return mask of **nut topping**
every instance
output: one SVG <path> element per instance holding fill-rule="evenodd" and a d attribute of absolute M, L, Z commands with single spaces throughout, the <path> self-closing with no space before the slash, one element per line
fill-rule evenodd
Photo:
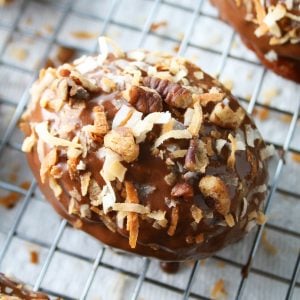
<path fill-rule="evenodd" d="M 193 139 L 192 139 L 189 146 L 185 159 L 185 168 L 192 172 L 196 171 L 199 172 L 204 173 L 207 165 L 208 165 L 209 161 L 207 155 L 207 151 L 205 145 L 201 140 Z"/>
<path fill-rule="evenodd" d="M 224 128 L 235 129 L 239 127 L 243 121 L 245 116 L 245 114 L 244 110 L 240 107 L 235 112 L 227 105 L 222 104 L 224 103 L 218 103 L 214 108 L 210 116 L 210 121 L 215 124 L 219 126 Z"/>
<path fill-rule="evenodd" d="M 167 104 L 178 108 L 186 108 L 190 106 L 193 102 L 192 96 L 189 90 L 186 89 L 179 84 L 177 83 L 173 83 L 167 79 L 163 80 L 155 77 L 146 77 L 145 79 L 144 77 L 144 82 L 145 86 L 149 87 L 152 89 L 156 90 L 162 97 Z"/>
<path fill-rule="evenodd" d="M 138 158 L 139 152 L 139 147 L 135 142 L 133 134 L 131 129 L 126 127 L 121 127 L 114 129 L 107 133 L 104 138 L 104 146 L 119 154 L 126 162 L 131 162 Z"/>
<path fill-rule="evenodd" d="M 199 187 L 201 192 L 204 196 L 206 198 L 208 197 L 213 199 L 214 201 L 214 206 L 217 211 L 221 214 L 225 216 L 229 213 L 230 207 L 231 202 L 228 189 L 225 184 L 219 177 L 207 175 L 201 179 L 199 183 Z"/>
<path fill-rule="evenodd" d="M 129 91 L 128 93 L 129 98 L 128 100 L 131 105 L 133 105 L 136 109 L 144 114 L 148 114 L 154 112 L 160 112 L 163 110 L 162 99 L 159 93 L 155 90 L 140 86 L 132 86 Z"/>
<path fill-rule="evenodd" d="M 190 198 L 194 196 L 193 187 L 187 183 L 178 183 L 172 188 L 171 192 L 171 196 L 176 197 Z"/>

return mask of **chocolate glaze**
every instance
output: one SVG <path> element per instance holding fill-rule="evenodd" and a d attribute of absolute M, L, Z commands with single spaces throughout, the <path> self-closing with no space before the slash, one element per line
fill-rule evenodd
<path fill-rule="evenodd" d="M 173 274 L 178 272 L 180 265 L 180 263 L 178 262 L 162 262 L 164 261 L 160 262 L 160 266 L 163 271 L 170 274 Z"/>
<path fill-rule="evenodd" d="M 46 300 L 50 299 L 48 296 L 42 293 L 37 292 L 33 292 L 27 289 L 24 285 L 17 282 L 13 280 L 7 278 L 4 274 L 0 273 L 0 298 L 5 295 L 6 296 L 11 296 L 17 297 L 22 300 L 41 299 L 39 300 L 46 299 Z"/>
<path fill-rule="evenodd" d="M 218 8 L 221 18 L 232 26 L 236 30 L 247 47 L 256 53 L 261 62 L 267 67 L 279 75 L 296 82 L 300 83 L 300 43 L 293 44 L 288 42 L 280 45 L 270 45 L 270 36 L 265 35 L 258 38 L 254 33 L 258 25 L 246 20 L 247 11 L 244 5 L 238 7 L 235 0 L 230 0 L 226 1 L 220 0 L 211 0 L 212 4 Z M 270 50 L 274 50 L 278 54 L 278 59 L 274 61 L 267 60 L 265 56 Z M 267 5 L 274 4 L 282 1 L 275 0 L 271 1 L 266 1 Z M 300 12 L 299 8 L 295 8 L 293 11 L 294 14 L 299 16 Z M 294 27 L 299 29 L 299 24 L 294 23 Z M 281 23 L 280 26 L 284 26 Z"/>
<path fill-rule="evenodd" d="M 181 198 L 177 199 L 179 210 L 179 219 L 176 231 L 173 236 L 169 236 L 165 228 L 155 229 L 150 221 L 141 219 L 137 244 L 135 248 L 131 248 L 128 243 L 128 232 L 116 226 L 114 232 L 107 228 L 97 214 L 92 213 L 91 218 L 83 218 L 68 213 L 68 207 L 70 200 L 69 192 L 74 186 L 80 191 L 80 184 L 78 180 L 72 180 L 67 172 L 66 158 L 61 154 L 59 164 L 64 171 L 63 177 L 58 182 L 64 190 L 58 201 L 48 183 L 48 179 L 43 185 L 39 173 L 41 164 L 38 155 L 36 144 L 31 152 L 27 154 L 28 162 L 41 189 L 46 198 L 60 215 L 78 228 L 78 220 L 82 220 L 80 229 L 90 234 L 107 245 L 145 256 L 155 257 L 167 261 L 181 261 L 187 259 L 199 259 L 207 257 L 229 244 L 236 242 L 246 234 L 247 216 L 238 221 L 232 228 L 225 225 L 223 217 L 217 212 L 213 208 L 200 192 L 198 185 L 200 174 L 198 174 L 196 180 L 191 181 L 194 191 L 194 196 L 187 200 Z M 265 192 L 259 193 L 252 192 L 257 187 L 267 182 L 267 168 L 264 160 L 254 176 L 251 172 L 251 166 L 246 157 L 240 150 L 236 152 L 236 170 L 232 170 L 227 167 L 227 158 L 230 151 L 224 147 L 220 155 L 215 154 L 211 156 L 205 174 L 221 177 L 226 183 L 231 197 L 231 205 L 230 209 L 232 213 L 240 211 L 243 197 L 246 197 L 248 204 L 247 213 L 259 208 L 265 196 Z M 151 138 L 148 133 L 148 139 L 140 145 L 140 154 L 137 160 L 126 165 L 127 169 L 125 179 L 133 182 L 139 193 L 140 203 L 150 206 L 151 210 L 161 210 L 166 211 L 166 218 L 170 221 L 171 209 L 165 204 L 165 198 L 170 198 L 171 188 L 163 178 L 170 172 L 170 168 L 164 160 L 151 154 Z M 22 128 L 26 136 L 30 135 L 29 123 L 51 120 L 53 128 L 60 128 L 67 124 L 74 124 L 72 135 L 84 125 L 93 123 L 92 107 L 99 103 L 104 106 L 110 122 L 116 112 L 116 103 L 123 101 L 118 93 L 92 95 L 81 112 L 76 108 L 72 108 L 66 103 L 59 113 L 49 112 L 37 103 L 31 103 L 30 114 L 23 118 L 23 124 Z M 240 106 L 231 94 L 213 78 L 204 73 L 204 79 L 198 80 L 192 75 L 200 69 L 191 63 L 187 63 L 188 73 L 187 77 L 192 84 L 202 87 L 205 91 L 217 86 L 226 94 L 231 108 L 235 111 Z M 103 145 L 96 145 L 94 149 L 90 149 L 85 162 L 89 171 L 99 184 L 103 186 L 104 182 L 100 174 L 103 162 L 95 152 Z M 206 117 L 200 134 L 202 138 L 211 136 L 211 131 L 217 131 L 221 138 L 227 138 L 228 134 L 236 130 L 222 128 L 212 124 Z M 191 224 L 194 220 L 191 215 L 190 209 L 192 205 L 196 205 L 212 217 L 205 218 L 193 229 Z M 266 144 L 260 139 L 255 141 L 255 148 L 246 147 L 252 154 L 257 164 L 259 159 L 259 152 Z M 187 243 L 187 237 L 196 235 L 203 234 L 205 238 L 202 243 Z M 188 147 L 188 141 L 180 141 L 171 139 L 159 148 L 164 149 L 171 143 Z M 153 192 L 143 197 L 142 188 L 146 185 L 156 187 Z M 250 124 L 255 127 L 250 117 L 246 115 L 240 127 L 243 132 L 246 124 Z M 210 114 L 214 106 L 210 104 L 203 108 L 203 115 Z M 231 183 L 233 178 L 237 178 L 241 186 L 240 190 Z M 124 202 L 122 197 L 115 187 L 117 201 Z M 115 215 L 112 211 L 109 215 L 111 219 L 115 224 Z M 81 203 L 89 203 L 89 198 L 84 196 Z M 151 134 L 157 137 L 160 131 L 155 129 Z M 185 180 L 178 174 L 177 183 Z M 110 58 L 113 67 L 114 58 Z M 116 72 L 112 66 L 110 72 Z M 50 150 L 45 146 L 46 153 Z M 179 108 L 180 116 L 182 112 Z M 184 159 L 180 162 L 184 164 Z"/>

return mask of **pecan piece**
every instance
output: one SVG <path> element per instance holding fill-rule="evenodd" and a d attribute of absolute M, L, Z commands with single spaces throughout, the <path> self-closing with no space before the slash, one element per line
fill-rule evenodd
<path fill-rule="evenodd" d="M 119 127 L 117 128 L 112 130 L 105 135 L 104 140 L 104 146 L 119 154 L 126 162 L 131 162 L 135 160 L 138 156 L 139 154 L 139 145 L 136 144 L 134 138 L 133 134 L 131 129 L 126 127 Z"/>
<path fill-rule="evenodd" d="M 132 86 L 129 91 L 128 94 L 129 97 L 128 102 L 133 106 L 139 111 L 145 114 L 148 114 L 154 112 L 161 112 L 163 109 L 162 99 L 159 93 L 155 90 L 153 90 L 149 88 L 138 86 Z"/>
<path fill-rule="evenodd" d="M 153 89 L 157 91 L 168 105 L 173 106 L 179 108 L 186 108 L 190 106 L 193 102 L 192 96 L 191 92 L 177 83 L 173 83 L 170 81 L 166 79 L 162 79 L 154 77 L 145 77 L 144 80 L 144 85 Z"/>
<path fill-rule="evenodd" d="M 221 214 L 225 216 L 229 213 L 230 207 L 231 202 L 228 189 L 225 184 L 220 178 L 215 176 L 207 175 L 201 179 L 199 183 L 199 187 L 201 192 L 206 198 L 209 197 L 213 199 L 214 201 L 214 206 L 217 211 Z"/>
<path fill-rule="evenodd" d="M 187 183 L 178 183 L 172 188 L 171 192 L 171 196 L 175 197 L 179 197 L 190 198 L 194 196 L 193 187 Z"/>
<path fill-rule="evenodd" d="M 204 173 L 207 165 L 208 165 L 209 161 L 207 154 L 207 150 L 204 143 L 200 140 L 195 139 L 191 139 L 189 147 L 185 158 L 185 168 L 193 172 L 197 171 L 198 172 Z"/>

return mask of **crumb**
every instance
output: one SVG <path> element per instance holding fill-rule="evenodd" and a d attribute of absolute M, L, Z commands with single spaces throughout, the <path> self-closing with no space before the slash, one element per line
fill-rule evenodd
<path fill-rule="evenodd" d="M 245 95 L 245 99 L 248 101 L 250 101 L 252 97 L 250 94 L 246 94 L 248 95 Z"/>
<path fill-rule="evenodd" d="M 86 31 L 74 31 L 72 32 L 71 33 L 71 34 L 74 38 L 79 39 L 93 39 L 99 36 L 98 35 L 97 33 L 94 33 Z"/>
<path fill-rule="evenodd" d="M 165 21 L 153 22 L 150 27 L 150 31 L 154 32 L 158 30 L 159 28 L 166 27 L 168 24 L 168 22 L 164 20 Z"/>
<path fill-rule="evenodd" d="M 300 163 L 300 153 L 292 153 L 292 156 L 291 156 L 293 160 L 294 161 L 298 163 Z"/>
<path fill-rule="evenodd" d="M 283 122 L 288 123 L 290 123 L 292 120 L 292 116 L 290 115 L 285 114 L 280 117 L 280 118 Z"/>
<path fill-rule="evenodd" d="M 267 233 L 264 229 L 262 236 L 262 245 L 264 249 L 265 250 L 270 254 L 274 256 L 278 253 L 278 249 L 267 239 Z"/>
<path fill-rule="evenodd" d="M 46 31 L 49 33 L 53 33 L 54 29 L 52 25 L 48 24 L 44 25 L 43 27 L 45 30 Z"/>
<path fill-rule="evenodd" d="M 218 279 L 220 280 L 216 281 L 211 291 L 211 298 L 214 299 L 226 299 L 227 297 L 227 292 L 225 288 L 224 280 L 222 279 Z"/>
<path fill-rule="evenodd" d="M 279 95 L 280 95 L 280 91 L 279 89 L 274 87 L 275 88 L 269 88 L 264 90 L 262 94 L 264 104 L 270 104 L 273 98 Z"/>
<path fill-rule="evenodd" d="M 227 264 L 223 261 L 219 261 L 216 263 L 218 268 L 224 268 L 226 265 Z"/>
<path fill-rule="evenodd" d="M 5 196 L 1 197 L 0 198 L 0 205 L 4 206 L 5 208 L 10 209 L 14 207 L 21 198 L 23 196 L 20 194 L 15 192 L 11 192 Z M 30 182 L 26 181 L 22 183 L 21 182 L 20 187 L 27 190 L 29 188 L 30 184 Z"/>
<path fill-rule="evenodd" d="M 30 250 L 30 262 L 33 264 L 38 264 L 39 262 L 39 253 L 35 250 Z"/>
<path fill-rule="evenodd" d="M 180 48 L 180 44 L 175 45 L 173 48 L 173 50 L 176 54 L 178 52 Z"/>
<path fill-rule="evenodd" d="M 268 119 L 270 114 L 270 110 L 267 108 L 257 108 L 257 117 L 262 121 L 264 121 Z"/>
<path fill-rule="evenodd" d="M 28 55 L 28 51 L 26 49 L 22 48 L 12 48 L 10 52 L 10 56 L 19 61 L 23 61 L 27 59 Z"/>

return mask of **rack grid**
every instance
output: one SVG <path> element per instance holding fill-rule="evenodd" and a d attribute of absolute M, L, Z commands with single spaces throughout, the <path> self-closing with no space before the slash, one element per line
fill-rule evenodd
<path fill-rule="evenodd" d="M 5 105 L 12 108 L 14 112 L 0 137 L 0 156 L 2 160 L 6 149 L 20 151 L 20 143 L 10 140 L 15 131 L 20 117 L 26 106 L 29 96 L 29 87 L 36 78 L 39 70 L 44 64 L 49 55 L 54 44 L 64 45 L 63 41 L 59 40 L 59 34 L 67 17 L 71 13 L 79 17 L 83 17 L 99 23 L 100 35 L 106 34 L 110 25 L 130 30 L 138 34 L 138 47 L 144 47 L 148 37 L 153 36 L 168 41 L 180 44 L 178 54 L 183 56 L 190 47 L 219 55 L 220 59 L 216 68 L 216 77 L 221 77 L 227 63 L 232 58 L 258 66 L 259 62 L 240 57 L 235 57 L 231 51 L 236 35 L 232 29 L 221 51 L 197 45 L 190 40 L 195 28 L 196 22 L 201 18 L 206 17 L 217 21 L 217 16 L 206 13 L 203 8 L 209 1 L 187 1 L 191 5 L 183 5 L 181 1 L 153 0 L 146 0 L 151 7 L 142 27 L 127 24 L 114 18 L 115 13 L 123 0 L 107 1 L 107 10 L 104 17 L 80 11 L 75 6 L 76 1 L 67 0 L 63 1 L 43 1 L 25 0 L 16 9 L 15 21 L 9 25 L 0 23 L 0 30 L 7 30 L 7 35 L 0 51 L 0 65 L 28 75 L 31 79 L 28 86 L 24 90 L 21 98 L 17 103 L 8 98 L 1 96 L 0 105 Z M 145 282 L 173 291 L 184 299 L 209 299 L 208 297 L 192 290 L 195 275 L 201 263 L 196 261 L 190 269 L 185 288 L 178 287 L 147 276 L 148 271 L 152 261 L 147 258 L 142 258 L 142 265 L 138 272 L 129 271 L 121 266 L 115 266 L 102 260 L 107 250 L 102 245 L 94 259 L 81 254 L 75 254 L 71 251 L 60 248 L 59 243 L 68 225 L 65 220 L 61 220 L 51 244 L 27 236 L 17 231 L 27 208 L 32 198 L 37 192 L 37 185 L 33 179 L 28 190 L 0 178 L 0 189 L 20 194 L 23 198 L 16 208 L 15 217 L 0 246 L 0 268 L 14 237 L 48 249 L 48 252 L 34 284 L 34 290 L 42 290 L 54 296 L 66 299 L 86 299 L 96 274 L 100 267 L 114 270 L 135 279 L 135 286 L 131 295 L 131 299 L 138 299 L 141 290 Z M 34 2 L 38 2 L 47 7 L 56 9 L 61 13 L 52 35 L 37 37 L 47 45 L 39 64 L 33 70 L 12 63 L 4 59 L 5 54 L 14 35 L 19 32 L 28 37 L 34 36 L 34 33 L 28 30 L 20 29 L 20 21 L 28 6 Z M 300 102 L 300 89 L 296 86 L 295 108 L 291 111 L 258 101 L 267 72 L 264 68 L 260 68 L 250 101 L 240 96 L 240 102 L 247 106 L 248 113 L 252 114 L 257 107 L 288 116 L 290 120 L 284 141 L 275 143 L 276 149 L 280 150 L 281 155 L 276 163 L 275 170 L 271 178 L 264 212 L 268 215 L 275 193 L 292 197 L 300 202 L 300 194 L 278 186 L 282 172 L 285 167 L 287 153 L 299 155 L 300 147 L 290 147 L 299 120 Z M 40 287 L 56 252 L 58 252 L 84 260 L 90 265 L 90 271 L 81 289 L 82 293 L 75 298 L 67 295 L 62 290 L 61 293 Z M 299 242 L 300 233 L 296 230 L 270 223 L 257 228 L 253 238 L 246 264 L 218 254 L 213 258 L 242 270 L 247 266 L 248 272 L 257 274 L 284 283 L 288 287 L 285 294 L 284 299 L 293 299 L 293 293 L 300 285 L 297 281 L 300 265 L 300 253 L 298 248 L 298 254 L 289 278 L 259 268 L 252 265 L 260 244 L 265 227 L 284 234 L 295 237 Z M 189 13 L 190 17 L 187 21 L 183 39 L 151 31 L 151 26 L 158 12 L 162 5 L 179 10 L 184 13 Z M 241 275 L 236 283 L 237 287 L 234 299 L 243 299 L 244 291 L 249 278 Z M 87 52 L 83 46 L 79 43 L 71 46 L 79 51 Z M 93 46 L 88 52 L 94 53 L 97 49 Z"/>

